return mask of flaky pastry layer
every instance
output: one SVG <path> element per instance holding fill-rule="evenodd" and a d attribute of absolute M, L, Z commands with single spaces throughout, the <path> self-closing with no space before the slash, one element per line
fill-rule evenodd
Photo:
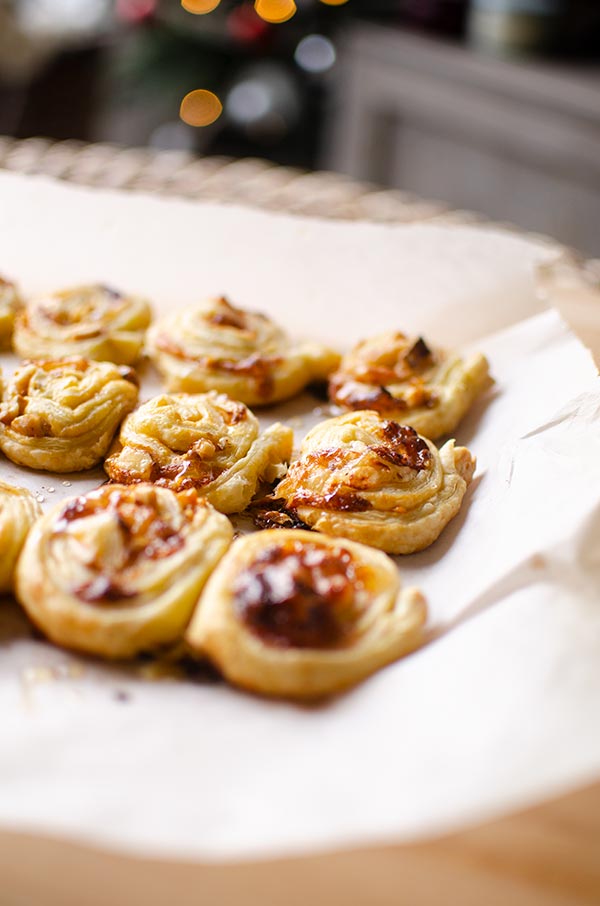
<path fill-rule="evenodd" d="M 138 395 L 137 378 L 129 367 L 75 357 L 66 359 L 24 362 L 16 371 L 8 383 L 0 404 L 0 449 L 11 461 L 31 468 L 62 473 L 89 469 L 98 463 L 106 453 L 122 418 L 134 408 Z"/>
<path fill-rule="evenodd" d="M 16 352 L 26 359 L 47 359 L 80 356 L 90 359 L 128 365 L 134 363 L 141 354 L 146 330 L 151 320 L 150 304 L 141 297 L 125 295 L 107 286 L 95 284 L 71 288 L 32 300 L 16 318 L 13 342 Z"/>
<path fill-rule="evenodd" d="M 342 691 L 419 646 L 426 617 L 426 604 L 420 592 L 413 588 L 403 589 L 396 566 L 384 554 L 359 544 L 299 530 L 274 529 L 237 539 L 206 585 L 185 637 L 189 645 L 212 660 L 230 682 L 260 694 L 297 699 L 314 699 Z"/>
<path fill-rule="evenodd" d="M 105 485 L 96 490 L 57 505 L 33 526 L 17 564 L 16 596 L 34 623 L 56 644 L 109 658 L 125 658 L 177 641 L 183 632 L 209 574 L 232 541 L 233 529 L 228 520 L 192 491 L 179 493 L 149 485 L 122 486 Z"/>
<path fill-rule="evenodd" d="M 330 401 L 348 411 L 374 410 L 387 417 L 412 426 L 418 433 L 433 439 L 454 431 L 477 397 L 492 383 L 486 358 L 479 353 L 463 358 L 458 354 L 430 348 L 422 338 L 409 338 L 398 332 L 388 332 L 360 342 L 342 360 L 340 367 L 331 377 L 329 385 Z"/>
<path fill-rule="evenodd" d="M 371 545 L 393 554 L 408 554 L 424 549 L 434 542 L 447 524 L 458 512 L 475 468 L 475 460 L 469 450 L 450 440 L 440 450 L 430 441 L 420 436 L 410 427 L 385 418 L 375 411 L 358 411 L 327 420 L 309 432 L 302 445 L 299 458 L 291 465 L 286 476 L 273 491 L 272 498 L 284 501 L 286 508 L 312 529 Z"/>
<path fill-rule="evenodd" d="M 0 593 L 7 593 L 12 591 L 14 584 L 14 572 L 17 560 L 30 528 L 42 512 L 40 504 L 28 490 L 0 481 Z"/>
<path fill-rule="evenodd" d="M 248 312 L 233 306 L 224 298 L 213 298 L 205 303 L 159 320 L 148 332 L 149 353 L 165 379 L 169 391 L 201 392 L 213 390 L 227 394 L 232 398 L 254 406 L 266 405 L 293 397 L 312 381 L 325 380 L 339 363 L 339 355 L 329 348 L 313 343 L 294 344 L 270 318 L 262 314 Z"/>
<path fill-rule="evenodd" d="M 277 422 L 261 434 L 257 418 L 245 405 L 215 392 L 204 394 L 163 394 L 142 405 L 127 417 L 105 463 L 105 469 L 112 480 L 126 484 L 147 481 L 176 490 L 194 488 L 220 511 L 226 513 L 240 512 L 246 508 L 261 481 L 272 482 L 284 474 L 292 452 L 293 430 Z"/>
<path fill-rule="evenodd" d="M 21 307 L 22 303 L 15 284 L 5 279 L 0 276 L 0 350 L 10 347 L 15 317 Z"/>

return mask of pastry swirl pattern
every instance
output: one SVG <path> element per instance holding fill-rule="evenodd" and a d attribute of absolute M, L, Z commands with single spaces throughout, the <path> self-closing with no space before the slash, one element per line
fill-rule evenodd
<path fill-rule="evenodd" d="M 290 398 L 300 392 L 308 383 L 326 379 L 339 362 L 339 355 L 332 350 L 314 343 L 293 344 L 279 327 L 265 315 L 245 311 L 233 306 L 224 298 L 214 298 L 204 304 L 163 319 L 155 324 L 148 333 L 149 352 L 164 377 L 170 391 L 200 392 L 217 390 L 249 405 L 264 405 Z"/>
<path fill-rule="evenodd" d="M 368 409 L 410 425 L 421 434 L 433 439 L 453 431 L 476 399 L 491 383 L 488 363 L 485 357 L 478 353 L 465 358 L 457 354 L 430 348 L 422 338 L 409 338 L 398 332 L 388 332 L 360 342 L 343 359 L 339 368 L 330 378 L 329 393 L 331 402 L 348 411 Z"/>
<path fill-rule="evenodd" d="M 426 615 L 426 604 L 419 590 L 402 588 L 399 574 L 392 561 L 382 553 L 358 544 L 298 530 L 274 529 L 237 539 L 208 581 L 187 632 L 188 645 L 208 656 L 232 683 L 262 694 L 299 699 L 319 698 L 347 688 L 419 646 Z"/>
<path fill-rule="evenodd" d="M 14 347 L 23 358 L 59 358 L 79 355 L 90 359 L 128 365 L 136 361 L 141 354 L 146 329 L 151 321 L 151 308 L 144 298 L 124 295 L 109 287 L 99 284 L 72 288 L 30 301 L 15 320 Z"/>
<path fill-rule="evenodd" d="M 0 276 L 0 350 L 5 349 L 10 346 L 15 316 L 21 307 L 21 301 L 15 284 L 5 279 Z"/>
<path fill-rule="evenodd" d="M 145 485 L 130 487 L 108 485 L 59 505 L 41 518 L 30 533 L 17 566 L 16 596 L 32 620 L 51 640 L 60 645 L 111 658 L 125 658 L 178 640 L 187 624 L 206 578 L 232 541 L 233 529 L 229 521 L 191 491 L 176 494 L 168 489 Z"/>
<path fill-rule="evenodd" d="M 246 508 L 261 481 L 273 482 L 284 474 L 292 452 L 293 432 L 289 427 L 276 423 L 261 434 L 257 418 L 245 405 L 215 392 L 204 394 L 163 394 L 142 405 L 126 418 L 104 467 L 113 481 L 126 484 L 147 481 L 176 490 L 194 488 L 220 511 L 226 513 L 240 512 Z"/>
<path fill-rule="evenodd" d="M 16 371 L 8 383 L 0 407 L 0 449 L 12 462 L 32 468 L 63 473 L 88 469 L 97 464 L 106 453 L 121 420 L 136 404 L 138 392 L 136 375 L 127 367 L 75 357 L 61 360 L 24 362 Z"/>
<path fill-rule="evenodd" d="M 406 554 L 421 550 L 433 543 L 446 525 L 458 512 L 475 468 L 475 459 L 467 449 L 449 441 L 440 449 L 410 427 L 385 418 L 375 411 L 362 411 L 343 415 L 321 423 L 306 436 L 297 459 L 272 494 L 274 501 L 284 501 L 285 507 L 311 528 L 368 544 L 393 554 Z"/>
<path fill-rule="evenodd" d="M 41 507 L 39 503 L 28 490 L 0 481 L 0 594 L 9 593 L 13 588 L 14 572 L 17 560 L 28 533 L 35 520 L 41 515 Z"/>

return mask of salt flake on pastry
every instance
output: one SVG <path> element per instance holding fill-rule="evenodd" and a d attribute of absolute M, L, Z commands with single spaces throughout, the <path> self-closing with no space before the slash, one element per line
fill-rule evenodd
<path fill-rule="evenodd" d="M 302 445 L 299 456 L 272 494 L 274 501 L 283 501 L 285 508 L 313 529 L 372 545 L 392 554 L 406 554 L 422 550 L 434 542 L 447 524 L 458 512 L 475 468 L 475 460 L 469 450 L 450 440 L 440 449 L 410 427 L 385 418 L 375 411 L 358 411 L 327 420 L 309 432 Z"/>
<path fill-rule="evenodd" d="M 387 556 L 363 545 L 298 530 L 274 529 L 239 538 L 226 554 L 207 583 L 186 634 L 188 644 L 211 659 L 228 680 L 237 685 L 262 694 L 297 699 L 311 699 L 333 694 L 357 683 L 384 666 L 415 649 L 422 641 L 426 612 L 425 600 L 416 588 L 402 589 L 398 570 Z"/>
<path fill-rule="evenodd" d="M 106 485 L 83 496 L 59 504 L 37 522 L 27 540 L 17 566 L 16 596 L 34 623 L 56 644 L 109 658 L 124 658 L 178 641 L 187 624 L 206 579 L 231 542 L 234 530 L 228 520 L 192 491 L 176 494 L 168 489 L 145 485 L 130 487 Z"/>
<path fill-rule="evenodd" d="M 151 321 L 151 311 L 149 303 L 141 297 L 125 295 L 107 286 L 98 284 L 75 287 L 30 301 L 16 319 L 13 342 L 16 351 L 24 358 L 58 358 L 77 355 L 100 361 L 109 361 L 119 364 L 133 364 L 141 354 L 146 329 Z"/>
<path fill-rule="evenodd" d="M 226 513 L 240 512 L 246 508 L 261 481 L 273 482 L 284 474 L 292 453 L 293 430 L 277 422 L 261 433 L 257 419 L 244 404 L 231 400 L 226 395 L 212 392 L 205 394 L 163 394 L 142 405 L 126 418 L 104 466 L 111 480 L 126 484 L 147 481 L 176 490 L 194 488 L 220 511 Z"/>
<path fill-rule="evenodd" d="M 339 364 L 339 355 L 330 349 L 314 343 L 294 344 L 276 324 L 265 315 L 236 308 L 224 298 L 214 298 L 200 305 L 162 319 L 153 326 L 147 335 L 150 354 L 166 380 L 168 389 L 174 391 L 199 392 L 217 390 L 249 405 L 265 405 L 293 397 L 312 381 L 324 380 Z"/>
<path fill-rule="evenodd" d="M 388 332 L 360 342 L 342 360 L 340 367 L 330 378 L 329 393 L 331 402 L 346 410 L 375 410 L 386 416 L 410 425 L 421 434 L 434 439 L 453 431 L 476 399 L 491 383 L 488 363 L 485 357 L 479 353 L 463 358 L 458 354 L 430 348 L 422 338 L 409 338 L 398 332 Z"/>
<path fill-rule="evenodd" d="M 6 593 L 12 591 L 15 565 L 30 528 L 42 512 L 40 504 L 28 490 L 0 481 L 0 593 Z"/>
<path fill-rule="evenodd" d="M 36 469 L 57 472 L 81 471 L 95 466 L 106 453 L 122 418 L 134 408 L 138 397 L 137 378 L 129 367 L 75 357 L 57 360 L 25 362 L 17 369 L 8 383 L 0 407 L 0 449 L 12 462 Z"/>
<path fill-rule="evenodd" d="M 0 349 L 5 349 L 10 346 L 10 342 L 13 331 L 14 320 L 17 313 L 20 309 L 22 303 L 15 284 L 5 279 L 0 276 Z"/>

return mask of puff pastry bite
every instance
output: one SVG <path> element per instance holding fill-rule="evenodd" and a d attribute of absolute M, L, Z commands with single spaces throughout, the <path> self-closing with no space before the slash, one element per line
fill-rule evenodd
<path fill-rule="evenodd" d="M 0 480 L 0 594 L 12 591 L 15 565 L 30 528 L 42 512 L 40 504 L 28 490 L 8 484 Z"/>
<path fill-rule="evenodd" d="M 15 284 L 5 279 L 0 276 L 0 349 L 4 349 L 10 346 L 10 342 L 13 330 L 14 319 L 17 312 L 21 306 L 21 301 Z"/>
<path fill-rule="evenodd" d="M 54 643 L 109 658 L 125 658 L 178 640 L 190 617 L 206 578 L 232 541 L 233 529 L 228 520 L 192 491 L 178 493 L 148 485 L 130 487 L 106 485 L 83 496 L 59 504 L 36 523 L 27 540 L 17 566 L 16 595 L 31 619 Z"/>
<path fill-rule="evenodd" d="M 151 319 L 151 308 L 144 298 L 124 295 L 109 287 L 99 284 L 72 288 L 30 301 L 16 319 L 13 343 L 16 351 L 24 358 L 58 358 L 77 355 L 100 361 L 109 361 L 119 364 L 131 364 L 140 356 L 147 327 Z"/>
<path fill-rule="evenodd" d="M 201 392 L 214 389 L 249 405 L 264 405 L 293 397 L 312 381 L 324 380 L 338 365 L 340 356 L 332 350 L 314 343 L 293 344 L 281 329 L 267 316 L 242 310 L 233 306 L 224 298 L 214 298 L 194 308 L 183 311 L 157 322 L 148 333 L 149 352 L 165 379 L 170 391 Z"/>
<path fill-rule="evenodd" d="M 357 344 L 342 360 L 340 367 L 331 377 L 329 385 L 330 401 L 346 410 L 375 410 L 386 416 L 410 425 L 421 434 L 434 439 L 453 431 L 478 396 L 492 383 L 486 358 L 478 353 L 464 359 L 458 354 L 430 348 L 422 338 L 410 338 L 399 332 L 389 332 L 365 340 Z"/>
<path fill-rule="evenodd" d="M 150 400 L 126 418 L 104 467 L 111 480 L 125 484 L 146 481 L 176 490 L 194 488 L 221 512 L 228 513 L 240 512 L 246 508 L 261 481 L 273 482 L 285 473 L 292 453 L 293 430 L 279 423 L 273 424 L 261 435 L 258 420 L 244 404 L 229 399 L 226 395 L 213 392 L 205 394 L 164 394 Z"/>
<path fill-rule="evenodd" d="M 210 658 L 230 682 L 261 694 L 310 700 L 335 693 L 353 685 L 419 646 L 426 617 L 426 604 L 420 592 L 413 588 L 402 589 L 398 571 L 387 556 L 369 547 L 300 530 L 274 529 L 237 539 L 208 581 L 185 636 L 189 645 Z"/>
<path fill-rule="evenodd" d="M 138 397 L 137 378 L 129 367 L 75 357 L 61 360 L 25 362 L 18 368 L 9 382 L 0 405 L 0 449 L 12 462 L 36 469 L 57 472 L 81 471 L 95 466 L 106 453 L 122 418 L 133 409 Z"/>
<path fill-rule="evenodd" d="M 440 449 L 412 428 L 384 418 L 375 411 L 361 411 L 347 414 L 325 421 L 309 432 L 302 445 L 299 458 L 291 465 L 286 476 L 276 487 L 272 496 L 308 526 L 331 535 L 337 535 L 368 544 L 393 554 L 407 554 L 424 549 L 435 541 L 445 526 L 458 512 L 475 468 L 475 460 L 469 450 L 450 440 Z"/>

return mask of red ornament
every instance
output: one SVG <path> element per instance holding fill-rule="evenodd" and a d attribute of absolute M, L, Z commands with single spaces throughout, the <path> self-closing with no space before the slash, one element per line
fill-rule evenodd
<path fill-rule="evenodd" d="M 116 0 L 116 13 L 118 18 L 128 23 L 135 24 L 139 24 L 153 18 L 157 10 L 158 0 Z"/>
<path fill-rule="evenodd" d="M 255 11 L 253 4 L 249 3 L 244 3 L 232 9 L 227 18 L 227 30 L 230 37 L 239 43 L 244 44 L 253 44 L 261 41 L 271 34 L 273 28 L 268 23 L 259 17 Z"/>

